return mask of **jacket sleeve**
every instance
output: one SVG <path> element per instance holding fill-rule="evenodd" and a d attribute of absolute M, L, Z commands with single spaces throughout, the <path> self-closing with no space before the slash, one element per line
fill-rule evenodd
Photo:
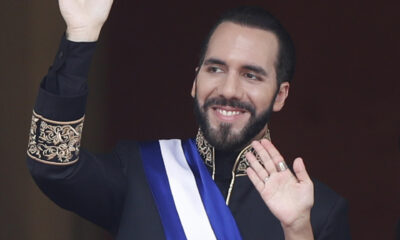
<path fill-rule="evenodd" d="M 336 239 L 345 240 L 349 240 L 351 239 L 349 223 L 348 218 L 348 205 L 345 199 L 339 197 L 331 210 L 328 218 L 325 223 L 323 228 L 320 234 L 317 239 L 320 240 L 338 240 Z"/>
<path fill-rule="evenodd" d="M 27 165 L 36 183 L 43 192 L 58 205 L 74 212 L 114 233 L 118 226 L 118 221 L 126 191 L 125 166 L 118 154 L 118 146 L 112 153 L 101 156 L 97 156 L 79 148 L 82 134 L 87 94 L 87 78 L 89 67 L 96 43 L 77 43 L 68 41 L 63 37 L 56 57 L 53 64 L 48 73 L 41 83 L 32 118 L 27 155 Z"/>

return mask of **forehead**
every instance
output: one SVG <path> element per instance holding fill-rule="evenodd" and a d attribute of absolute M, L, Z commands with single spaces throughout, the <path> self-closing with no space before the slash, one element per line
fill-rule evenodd
<path fill-rule="evenodd" d="M 211 36 L 205 58 L 217 58 L 229 62 L 243 64 L 256 64 L 267 68 L 271 66 L 274 66 L 278 52 L 278 40 L 275 34 L 269 31 L 237 24 L 230 22 L 224 22 L 219 25 Z"/>

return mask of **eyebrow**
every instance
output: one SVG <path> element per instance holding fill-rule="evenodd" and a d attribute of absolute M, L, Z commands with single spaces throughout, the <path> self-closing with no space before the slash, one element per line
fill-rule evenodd
<path fill-rule="evenodd" d="M 267 76 L 267 72 L 261 67 L 253 65 L 244 65 L 246 66 L 242 66 L 242 68 L 252 71 L 258 74 L 260 74 L 264 76 Z"/>
<path fill-rule="evenodd" d="M 204 61 L 204 65 L 210 65 L 214 64 L 227 66 L 225 65 L 227 65 L 224 61 L 214 58 L 210 58 Z"/>
<path fill-rule="evenodd" d="M 267 73 L 262 67 L 254 65 L 245 65 L 240 68 L 245 69 L 246 69 L 262 75 L 265 76 L 269 75 Z M 225 66 L 227 66 L 226 62 L 223 61 L 219 59 L 214 58 L 210 58 L 204 61 L 204 65 L 210 65 L 215 64 Z"/>

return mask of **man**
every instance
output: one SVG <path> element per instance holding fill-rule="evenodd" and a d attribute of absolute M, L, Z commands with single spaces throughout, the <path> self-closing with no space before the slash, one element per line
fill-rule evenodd
<path fill-rule="evenodd" d="M 294 68 L 294 50 L 289 36 L 276 19 L 262 9 L 251 7 L 234 9 L 222 16 L 208 36 L 196 73 L 191 94 L 195 99 L 195 111 L 200 127 L 196 140 L 163 140 L 143 143 L 125 142 L 118 144 L 112 153 L 102 157 L 80 150 L 80 144 L 87 92 L 86 81 L 90 59 L 101 29 L 111 8 L 112 0 L 59 0 L 60 8 L 67 25 L 66 37 L 62 40 L 58 56 L 41 85 L 33 116 L 28 152 L 28 166 L 35 180 L 44 193 L 63 208 L 73 211 L 108 230 L 118 239 L 336 239 L 349 239 L 349 234 L 345 201 L 330 189 L 316 181 L 311 182 L 301 158 L 295 160 L 293 166 L 294 173 L 288 170 L 283 158 L 269 140 L 268 121 L 271 112 L 277 112 L 284 106 Z"/>

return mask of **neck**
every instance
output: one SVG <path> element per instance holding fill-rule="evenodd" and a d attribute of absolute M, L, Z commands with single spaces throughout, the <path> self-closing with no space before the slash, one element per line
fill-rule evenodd
<path fill-rule="evenodd" d="M 265 137 L 267 137 L 269 140 L 270 136 L 269 138 L 269 133 L 268 124 L 267 124 L 248 144 L 246 146 L 250 144 L 251 144 L 252 141 L 256 140 L 260 140 Z"/>
<path fill-rule="evenodd" d="M 231 151 L 224 151 L 216 149 L 211 145 L 207 141 L 204 137 L 200 129 L 199 130 L 196 137 L 196 143 L 198 150 L 206 165 L 212 169 L 212 173 L 213 179 L 217 168 L 219 173 L 221 169 L 225 169 L 232 173 L 233 171 L 236 176 L 242 176 L 246 175 L 246 169 L 248 165 L 247 159 L 245 158 L 245 154 L 250 151 L 253 151 L 252 147 L 248 145 L 243 147 L 244 148 Z M 270 135 L 267 126 L 252 140 L 263 138 L 270 139 Z"/>

